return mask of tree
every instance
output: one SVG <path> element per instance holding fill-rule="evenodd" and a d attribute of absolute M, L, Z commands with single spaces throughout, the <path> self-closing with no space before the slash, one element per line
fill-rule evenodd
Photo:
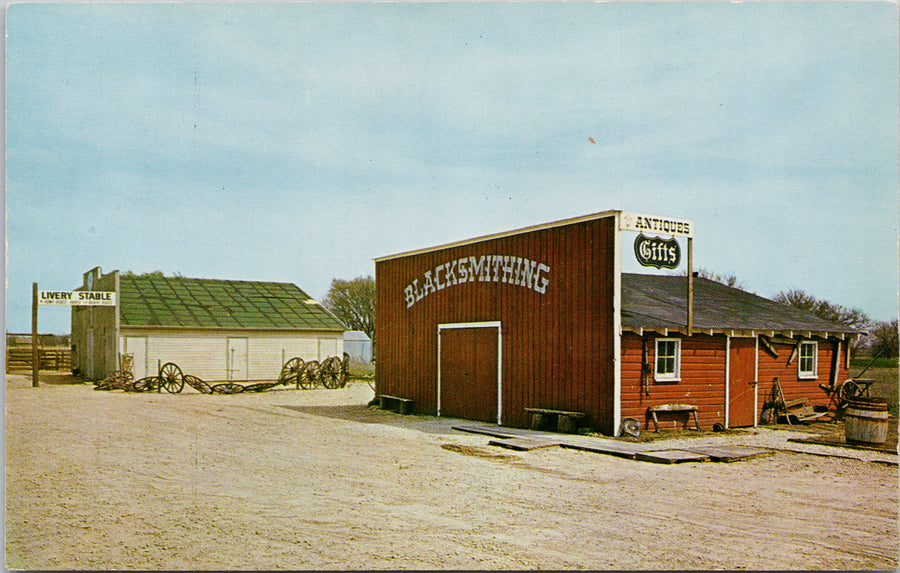
<path fill-rule="evenodd" d="M 694 271 L 694 276 L 714 281 L 733 288 L 742 289 L 743 287 L 736 277 L 733 275 L 720 275 L 704 268 L 701 268 Z M 686 269 L 677 274 L 679 276 L 687 276 L 687 271 Z"/>
<path fill-rule="evenodd" d="M 375 282 L 371 276 L 365 277 L 360 276 L 352 280 L 333 279 L 327 295 L 322 301 L 322 305 L 330 311 L 348 327 L 353 330 L 358 330 L 367 334 L 374 344 L 375 326 Z"/>
<path fill-rule="evenodd" d="M 868 316 L 860 310 L 847 308 L 840 305 L 821 300 L 799 289 L 793 289 L 777 293 L 773 300 L 811 313 L 825 320 L 842 324 L 858 330 L 864 330 L 870 326 L 871 322 Z"/>
<path fill-rule="evenodd" d="M 900 335 L 898 335 L 898 319 L 893 320 L 877 322 L 870 331 L 869 336 L 873 339 L 871 344 L 870 351 L 873 357 L 879 353 L 881 357 L 889 358 L 893 358 L 897 357 L 900 350 Z"/>

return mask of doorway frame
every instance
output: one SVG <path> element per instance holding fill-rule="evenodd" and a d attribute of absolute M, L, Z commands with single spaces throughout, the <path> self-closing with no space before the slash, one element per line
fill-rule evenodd
<path fill-rule="evenodd" d="M 502 352 L 502 330 L 501 321 L 484 321 L 483 322 L 439 323 L 437 327 L 437 416 L 441 417 L 441 331 L 449 329 L 486 328 L 497 328 L 497 334 L 497 425 L 502 425 L 502 361 L 503 357 Z"/>

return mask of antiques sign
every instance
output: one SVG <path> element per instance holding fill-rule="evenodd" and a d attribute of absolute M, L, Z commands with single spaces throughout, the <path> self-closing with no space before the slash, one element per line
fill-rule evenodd
<path fill-rule="evenodd" d="M 693 237 L 694 225 L 692 221 L 665 217 L 660 217 L 627 212 L 622 212 L 620 218 L 620 230 L 635 231 L 640 233 L 647 232 L 652 232 L 674 236 Z"/>
<path fill-rule="evenodd" d="M 640 234 L 635 240 L 634 245 L 634 249 L 637 260 L 643 266 L 651 266 L 658 269 L 661 268 L 674 269 L 678 267 L 681 257 L 680 247 L 676 239 L 673 238 L 668 240 L 657 237 L 650 237 Z"/>
<path fill-rule="evenodd" d="M 38 297 L 38 304 L 45 305 L 89 306 L 115 306 L 116 302 L 116 292 L 60 291 L 40 291 Z"/>

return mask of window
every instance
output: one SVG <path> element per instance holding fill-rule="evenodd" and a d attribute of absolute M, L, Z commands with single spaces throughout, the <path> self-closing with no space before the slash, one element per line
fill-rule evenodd
<path fill-rule="evenodd" d="M 655 381 L 680 381 L 680 339 L 656 339 Z"/>
<path fill-rule="evenodd" d="M 798 366 L 799 370 L 798 374 L 800 379 L 813 379 L 817 378 L 817 342 L 801 342 L 800 346 Z"/>

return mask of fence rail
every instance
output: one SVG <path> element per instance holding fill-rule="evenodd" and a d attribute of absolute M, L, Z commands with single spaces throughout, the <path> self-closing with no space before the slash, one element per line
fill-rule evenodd
<path fill-rule="evenodd" d="M 63 347 L 45 347 L 39 349 L 40 369 L 51 370 L 71 370 L 71 349 Z M 32 369 L 32 350 L 30 346 L 7 346 L 6 353 L 6 372 L 17 371 L 22 370 L 27 371 Z"/>

